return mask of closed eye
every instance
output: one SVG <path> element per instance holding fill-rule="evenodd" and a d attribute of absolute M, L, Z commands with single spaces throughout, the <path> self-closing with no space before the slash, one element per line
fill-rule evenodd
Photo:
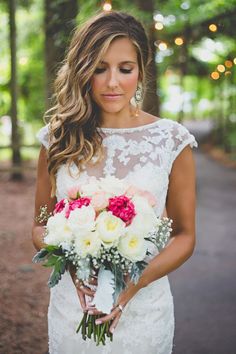
<path fill-rule="evenodd" d="M 96 68 L 95 70 L 95 74 L 99 74 L 105 72 L 106 70 L 106 68 Z M 132 69 L 128 69 L 120 68 L 120 72 L 124 73 L 125 74 L 130 74 L 132 71 Z"/>

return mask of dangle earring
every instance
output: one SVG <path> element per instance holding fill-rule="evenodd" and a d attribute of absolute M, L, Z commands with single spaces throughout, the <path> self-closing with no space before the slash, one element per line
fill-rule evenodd
<path fill-rule="evenodd" d="M 136 90 L 134 98 L 135 100 L 136 105 L 135 112 L 135 117 L 138 117 L 139 115 L 140 109 L 139 105 L 142 100 L 143 96 L 142 98 L 143 94 L 142 96 L 142 90 L 141 86 L 138 85 Z"/>

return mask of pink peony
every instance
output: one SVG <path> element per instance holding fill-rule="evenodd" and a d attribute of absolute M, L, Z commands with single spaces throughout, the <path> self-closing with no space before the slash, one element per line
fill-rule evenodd
<path fill-rule="evenodd" d="M 143 197 L 147 199 L 148 203 L 153 207 L 155 206 L 157 202 L 155 196 L 151 193 L 149 191 L 138 189 L 137 187 L 130 185 L 126 192 L 129 196 L 134 197 L 132 196 L 138 195 Z"/>
<path fill-rule="evenodd" d="M 77 208 L 81 208 L 83 206 L 88 206 L 90 203 L 91 199 L 86 197 L 82 197 L 82 198 L 77 199 L 69 202 L 67 205 L 65 214 L 66 218 L 68 218 L 70 214 L 71 211 L 77 209 Z"/>
<path fill-rule="evenodd" d="M 148 191 L 142 191 L 139 195 L 147 199 L 147 200 L 150 205 L 150 206 L 154 207 L 155 206 L 157 202 L 155 196 L 151 193 Z"/>
<path fill-rule="evenodd" d="M 109 204 L 107 210 L 113 212 L 111 213 L 117 217 L 118 217 L 126 223 L 126 226 L 130 224 L 136 214 L 134 205 L 130 199 L 126 196 L 125 195 L 121 195 L 113 198 L 109 198 Z"/>
<path fill-rule="evenodd" d="M 108 206 L 108 199 L 105 192 L 96 192 L 93 196 L 91 202 L 92 206 L 94 207 L 95 211 L 100 211 L 104 209 Z"/>
<path fill-rule="evenodd" d="M 67 193 L 69 200 L 75 200 L 79 198 L 80 197 L 80 193 L 79 188 L 78 186 L 73 186 L 75 187 L 70 188 Z"/>
<path fill-rule="evenodd" d="M 64 210 L 66 203 L 65 204 L 65 199 L 60 200 L 58 203 L 57 202 L 54 209 L 53 214 L 59 213 Z"/>

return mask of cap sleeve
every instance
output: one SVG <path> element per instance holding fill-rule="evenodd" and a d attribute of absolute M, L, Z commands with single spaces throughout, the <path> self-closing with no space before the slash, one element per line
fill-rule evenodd
<path fill-rule="evenodd" d="M 172 129 L 171 135 L 172 143 L 172 149 L 171 153 L 172 157 L 172 164 L 174 161 L 184 148 L 189 144 L 191 148 L 196 147 L 197 149 L 198 145 L 198 144 L 193 134 L 191 134 L 187 128 L 181 124 L 177 122 L 172 122 L 174 123 Z"/>
<path fill-rule="evenodd" d="M 41 128 L 36 135 L 36 137 L 43 146 L 47 149 L 49 149 L 49 124 L 47 124 L 47 125 Z"/>

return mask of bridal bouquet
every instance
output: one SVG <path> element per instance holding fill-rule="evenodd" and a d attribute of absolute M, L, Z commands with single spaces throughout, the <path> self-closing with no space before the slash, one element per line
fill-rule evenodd
<path fill-rule="evenodd" d="M 41 223 L 46 221 L 44 242 L 46 246 L 35 255 L 33 262 L 44 262 L 45 267 L 54 267 L 48 282 L 49 287 L 55 286 L 60 280 L 63 273 L 72 265 L 76 268 L 77 278 L 81 281 L 88 282 L 90 276 L 97 274 L 97 285 L 93 303 L 98 310 L 106 314 L 110 313 L 120 293 L 126 287 L 125 278 L 128 274 L 132 282 L 137 283 L 144 269 L 147 265 L 146 256 L 150 255 L 148 247 L 152 242 L 160 251 L 166 244 L 170 236 L 172 220 L 165 218 L 157 218 L 153 208 L 156 202 L 151 193 L 127 184 L 124 180 L 118 179 L 112 176 L 98 179 L 92 177 L 88 183 L 70 189 L 66 198 L 58 201 L 52 214 L 47 214 L 47 206 L 42 207 L 38 219 Z M 109 331 L 109 322 L 97 326 L 94 321 L 101 316 L 89 315 L 86 312 L 76 332 L 81 330 L 83 339 L 93 337 L 97 344 L 105 344 L 105 337 L 112 339 L 112 335 Z"/>

